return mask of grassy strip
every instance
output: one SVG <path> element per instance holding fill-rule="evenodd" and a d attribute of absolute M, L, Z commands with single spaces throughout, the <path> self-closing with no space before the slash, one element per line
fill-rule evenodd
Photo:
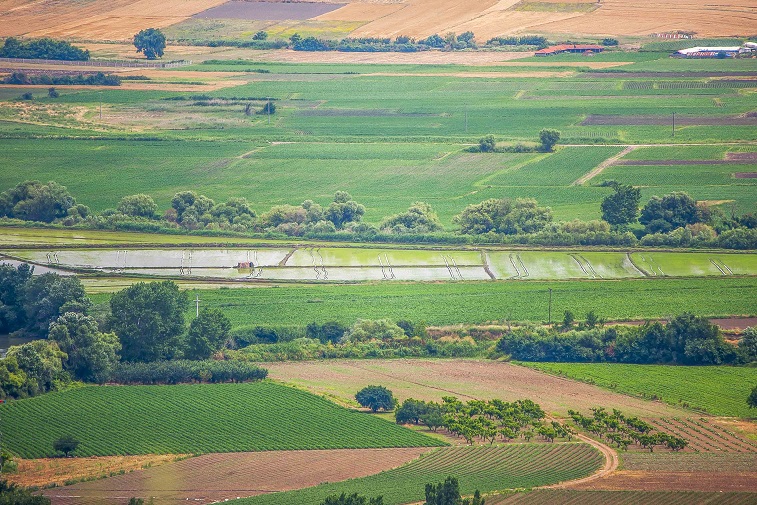
<path fill-rule="evenodd" d="M 525 366 L 549 373 L 560 375 L 622 393 L 660 400 L 673 405 L 687 404 L 692 408 L 716 415 L 746 417 L 753 416 L 754 412 L 749 410 L 746 399 L 751 389 L 757 381 L 757 368 L 714 366 L 695 367 L 656 365 L 559 363 L 519 363 Z"/>

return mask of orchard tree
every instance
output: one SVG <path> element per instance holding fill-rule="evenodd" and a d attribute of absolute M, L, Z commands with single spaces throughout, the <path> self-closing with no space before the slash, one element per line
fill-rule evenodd
<path fill-rule="evenodd" d="M 137 283 L 113 295 L 110 302 L 111 308 L 110 328 L 118 335 L 122 344 L 122 360 L 134 362 L 147 362 L 174 357 L 180 347 L 180 338 L 185 329 L 184 315 L 190 305 L 186 293 L 181 291 L 175 282 L 169 280 L 161 282 Z"/>
<path fill-rule="evenodd" d="M 143 53 L 147 59 L 152 60 L 163 56 L 166 45 L 166 39 L 161 30 L 153 28 L 149 28 L 140 31 L 134 36 L 133 41 L 138 53 Z"/>
<path fill-rule="evenodd" d="M 641 190 L 632 186 L 616 183 L 611 183 L 614 193 L 605 197 L 601 203 L 602 219 L 611 225 L 620 226 L 631 224 L 637 221 L 639 213 L 639 205 L 641 197 Z"/>
<path fill-rule="evenodd" d="M 382 386 L 367 386 L 358 392 L 355 397 L 359 404 L 364 407 L 370 408 L 374 413 L 381 409 L 388 411 L 393 409 L 395 405 L 395 400 L 391 391 Z"/>
<path fill-rule="evenodd" d="M 186 349 L 185 354 L 188 359 L 200 360 L 209 358 L 212 354 L 220 350 L 226 343 L 229 339 L 231 328 L 231 321 L 218 309 L 212 309 L 204 308 L 200 312 L 198 317 L 191 322 L 187 336 Z"/>
<path fill-rule="evenodd" d="M 63 352 L 67 353 L 67 358 L 64 362 L 65 368 L 78 379 L 87 382 L 104 383 L 108 378 L 112 369 L 118 362 L 118 354 L 121 349 L 120 341 L 114 333 L 103 333 L 99 331 L 97 321 L 92 317 L 78 313 L 68 312 L 61 316 L 51 324 L 48 339 L 57 342 Z"/>

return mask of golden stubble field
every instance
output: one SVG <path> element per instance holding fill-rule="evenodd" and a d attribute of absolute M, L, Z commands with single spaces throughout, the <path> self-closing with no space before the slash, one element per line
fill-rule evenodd
<path fill-rule="evenodd" d="M 355 37 L 391 37 L 399 35 L 422 37 L 437 33 L 473 31 L 481 42 L 495 36 L 523 33 L 536 33 L 596 36 L 606 35 L 639 36 L 679 30 L 695 32 L 699 37 L 742 35 L 753 34 L 757 25 L 757 4 L 752 0 L 723 0 L 715 4 L 705 0 L 590 0 L 478 0 L 463 2 L 457 0 L 364 0 L 349 2 L 343 7 L 314 18 L 313 23 L 354 23 L 360 26 L 349 35 Z M 5 0 L 0 15 L 0 37 L 21 35 L 32 37 L 46 36 L 82 40 L 128 40 L 140 29 L 151 27 L 163 28 L 186 20 L 195 14 L 224 3 L 226 0 L 167 0 L 158 4 L 147 0 L 91 0 L 84 2 L 49 0 Z"/>

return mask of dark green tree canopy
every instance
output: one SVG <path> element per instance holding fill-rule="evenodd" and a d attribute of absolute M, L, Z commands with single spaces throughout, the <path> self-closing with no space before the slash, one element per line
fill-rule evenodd
<path fill-rule="evenodd" d="M 80 441 L 71 435 L 67 435 L 55 440 L 53 444 L 53 449 L 57 452 L 63 452 L 67 458 L 70 453 L 74 452 L 79 445 Z"/>
<path fill-rule="evenodd" d="M 146 362 L 173 357 L 181 347 L 180 338 L 185 329 L 184 315 L 190 305 L 185 291 L 180 291 L 176 282 L 170 281 L 137 283 L 113 295 L 110 302 L 112 315 L 110 319 L 110 327 L 120 338 L 122 346 L 122 360 L 127 361 L 142 361 Z"/>
<path fill-rule="evenodd" d="M 0 217 L 4 216 L 19 219 L 31 221 L 51 222 L 69 216 L 69 209 L 76 208 L 76 202 L 65 187 L 53 181 L 43 184 L 39 181 L 25 181 L 15 187 L 0 194 Z M 83 214 L 88 214 L 86 207 Z"/>
<path fill-rule="evenodd" d="M 32 277 L 25 285 L 23 291 L 23 303 L 26 321 L 26 333 L 36 338 L 47 338 L 50 323 L 66 312 L 74 312 L 87 314 L 92 304 L 86 294 L 79 278 L 74 276 L 62 276 L 55 273 L 47 273 Z"/>
<path fill-rule="evenodd" d="M 490 232 L 506 234 L 531 233 L 540 231 L 552 221 L 552 210 L 548 207 L 539 207 L 537 201 L 533 199 L 522 199 L 518 198 L 514 202 L 508 199 L 490 199 L 478 204 L 468 205 L 461 214 L 454 217 L 453 221 L 461 227 L 461 234 L 481 234 Z"/>
<path fill-rule="evenodd" d="M 438 217 L 429 204 L 422 202 L 415 202 L 409 207 L 408 211 L 385 218 L 380 225 L 382 231 L 393 233 L 428 233 L 442 231 L 443 227 Z"/>
<path fill-rule="evenodd" d="M 612 185 L 614 193 L 605 197 L 601 203 L 602 219 L 612 225 L 619 226 L 631 224 L 637 221 L 639 213 L 639 205 L 641 197 L 641 190 L 630 185 L 619 184 L 617 183 Z"/>
<path fill-rule="evenodd" d="M 662 197 L 654 196 L 648 202 L 642 209 L 639 221 L 646 226 L 648 233 L 667 232 L 677 228 L 698 222 L 700 217 L 700 213 L 695 200 L 684 192 L 673 192 Z"/>
<path fill-rule="evenodd" d="M 381 409 L 386 410 L 392 410 L 395 405 L 395 401 L 391 391 L 382 386 L 367 386 L 358 392 L 355 397 L 358 402 L 361 406 L 370 408 L 374 413 Z"/>
<path fill-rule="evenodd" d="M 166 39 L 161 30 L 153 28 L 149 28 L 140 31 L 134 36 L 133 41 L 138 53 L 143 53 L 147 59 L 151 60 L 163 56 L 166 45 Z"/>
<path fill-rule="evenodd" d="M 136 194 L 123 197 L 120 202 L 117 209 L 119 213 L 135 217 L 154 218 L 157 210 L 157 205 L 154 201 L 151 196 L 144 194 Z"/>
<path fill-rule="evenodd" d="M 113 333 L 102 334 L 99 330 L 97 322 L 94 318 L 79 313 L 67 312 L 51 323 L 48 339 L 55 341 L 66 354 L 65 367 L 75 378 L 87 382 L 103 383 L 108 379 L 110 372 L 117 363 L 121 345 L 117 336 Z"/>
<path fill-rule="evenodd" d="M 551 152 L 556 144 L 559 142 L 561 135 L 559 131 L 552 129 L 542 129 L 539 134 L 540 141 L 541 145 L 541 150 L 545 152 Z"/>
<path fill-rule="evenodd" d="M 747 399 L 747 404 L 748 404 L 750 408 L 757 408 L 757 386 L 755 386 L 752 390 L 748 398 Z"/>
<path fill-rule="evenodd" d="M 33 268 L 29 264 L 23 263 L 17 267 L 7 264 L 0 264 L 0 334 L 7 334 L 20 329 L 25 325 L 26 319 L 23 304 L 23 289 L 27 282 L 32 278 Z"/>
<path fill-rule="evenodd" d="M 330 321 L 320 325 L 314 322 L 307 325 L 306 332 L 307 338 L 316 339 L 325 344 L 329 342 L 336 343 L 340 341 L 349 328 L 336 321 Z"/>
<path fill-rule="evenodd" d="M 231 323 L 227 317 L 218 309 L 213 309 L 203 308 L 195 319 L 191 322 L 187 336 L 186 349 L 185 353 L 187 358 L 195 360 L 207 359 L 214 353 L 222 349 L 230 337 Z"/>
<path fill-rule="evenodd" d="M 50 505 L 50 499 L 44 496 L 31 494 L 32 492 L 18 486 L 3 479 L 0 479 L 0 505 Z"/>
<path fill-rule="evenodd" d="M 326 498 L 325 501 L 321 502 L 321 505 L 383 505 L 383 497 L 381 496 L 369 499 L 356 493 L 349 495 L 343 493 L 340 495 L 333 495 Z"/>
<path fill-rule="evenodd" d="M 479 140 L 479 148 L 480 152 L 494 152 L 496 147 L 496 142 L 494 136 L 490 134 L 484 137 Z"/>
<path fill-rule="evenodd" d="M 443 483 L 435 484 L 426 484 L 425 492 L 426 498 L 424 505 L 485 505 L 485 500 L 481 498 L 480 492 L 476 490 L 472 501 L 467 499 L 462 499 L 458 480 L 453 477 L 447 477 Z"/>
<path fill-rule="evenodd" d="M 365 207 L 353 200 L 351 195 L 345 191 L 337 191 L 333 201 L 326 210 L 325 214 L 325 218 L 333 223 L 337 229 L 341 229 L 347 223 L 360 221 L 365 213 Z"/>

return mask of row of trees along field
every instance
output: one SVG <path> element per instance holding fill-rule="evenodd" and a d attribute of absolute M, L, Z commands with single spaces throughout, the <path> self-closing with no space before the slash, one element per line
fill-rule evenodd
<path fill-rule="evenodd" d="M 187 328 L 184 317 L 189 305 L 187 294 L 171 281 L 152 283 L 138 283 L 114 295 L 108 307 L 94 308 L 78 278 L 60 276 L 54 273 L 32 276 L 33 270 L 27 263 L 16 267 L 0 264 L 0 333 L 35 339 L 28 343 L 10 348 L 5 358 L 0 359 L 0 398 L 22 398 L 68 387 L 75 381 L 102 383 L 113 380 L 124 383 L 235 382 L 263 379 L 268 372 L 247 363 L 206 360 L 213 354 L 226 345 L 231 327 L 229 320 L 218 309 L 203 309 Z"/>
<path fill-rule="evenodd" d="M 588 432 L 606 439 L 625 451 L 632 443 L 653 451 L 655 446 L 664 446 L 674 451 L 680 451 L 688 445 L 688 441 L 680 437 L 655 431 L 654 427 L 636 417 L 629 417 L 615 409 L 609 414 L 604 407 L 592 408 L 593 417 L 587 417 L 578 412 L 569 410 L 573 425 L 547 420 L 546 414 L 539 405 L 528 399 L 509 402 L 498 400 L 471 400 L 465 403 L 454 397 L 442 397 L 442 402 L 428 402 L 408 398 L 395 410 L 395 419 L 398 424 L 424 425 L 434 432 L 441 428 L 454 435 L 463 438 L 471 445 L 477 440 L 492 444 L 500 439 L 505 443 L 520 437 L 527 442 L 537 435 L 549 443 L 560 437 L 570 441 L 578 431 Z M 382 409 L 391 410 L 396 406 L 391 392 L 380 386 L 368 386 L 355 395 L 359 403 L 374 410 Z"/>
<path fill-rule="evenodd" d="M 459 243 L 502 243 L 565 246 L 570 245 L 654 246 L 677 247 L 717 247 L 737 249 L 757 248 L 757 218 L 754 214 L 728 215 L 720 209 L 701 205 L 684 192 L 674 192 L 660 197 L 654 196 L 641 207 L 640 189 L 613 182 L 604 184 L 613 191 L 601 201 L 603 220 L 555 222 L 550 208 L 539 206 L 535 199 L 490 199 L 466 206 L 453 220 L 458 229 L 451 232 L 445 230 L 431 206 L 423 202 L 415 202 L 405 211 L 382 219 L 378 226 L 363 221 L 367 208 L 345 191 L 337 191 L 332 201 L 325 207 L 308 199 L 300 205 L 277 205 L 259 216 L 245 198 L 235 198 L 219 203 L 204 195 L 191 191 L 176 192 L 168 209 L 160 215 L 157 203 L 147 194 L 124 196 L 115 209 L 108 209 L 95 216 L 87 206 L 77 202 L 65 187 L 55 182 L 26 181 L 0 194 L 0 217 L 12 220 L 52 223 L 71 227 L 155 232 L 262 235 L 271 238 L 296 236 L 315 239 L 390 242 Z"/>

